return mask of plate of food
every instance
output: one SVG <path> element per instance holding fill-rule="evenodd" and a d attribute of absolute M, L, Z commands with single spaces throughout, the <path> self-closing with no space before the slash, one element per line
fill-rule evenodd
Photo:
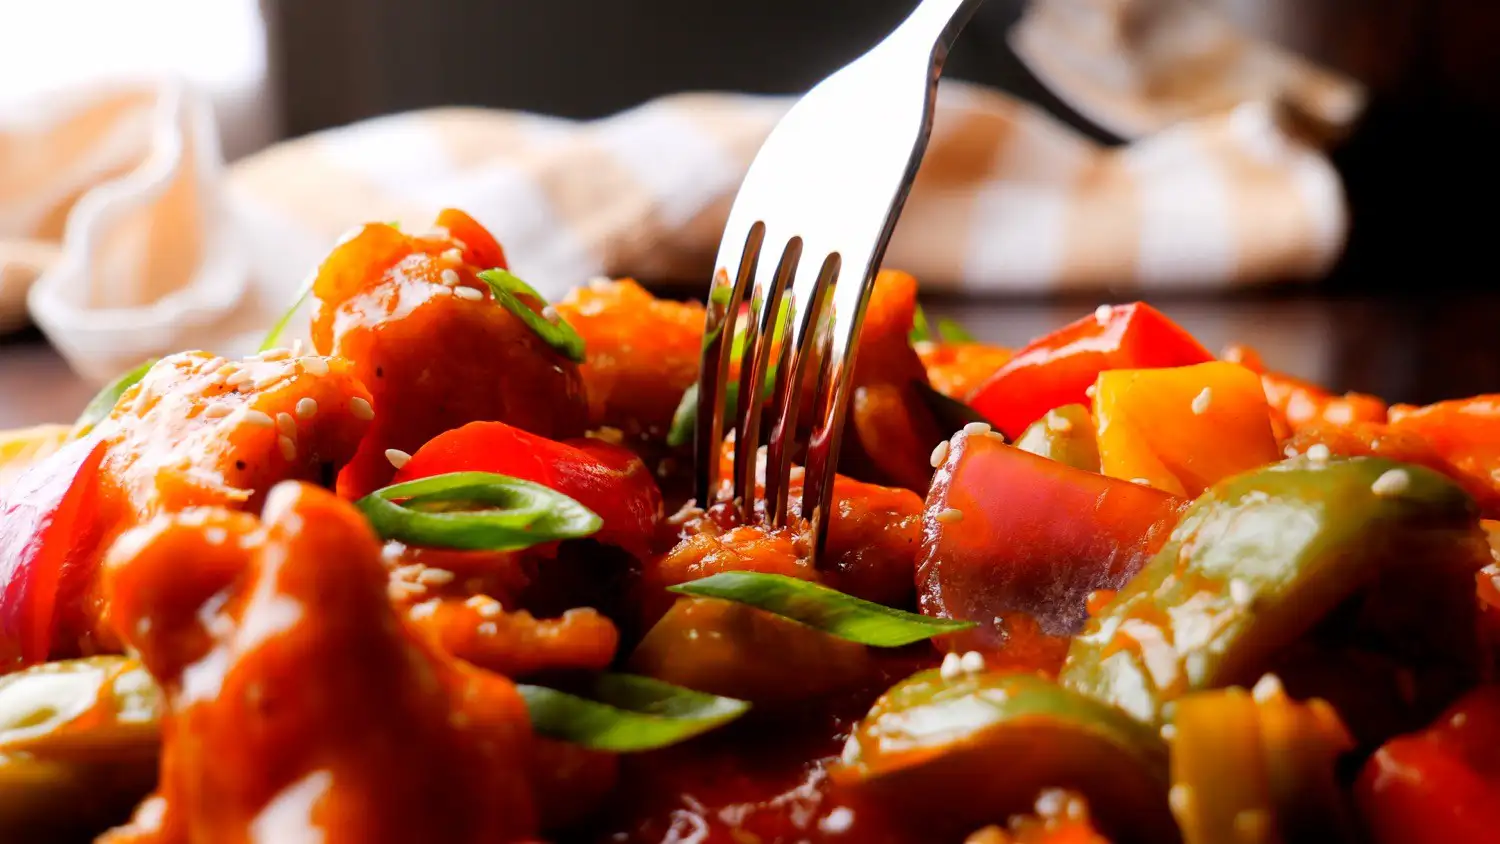
<path fill-rule="evenodd" d="M 1500 590 L 1491 542 L 1500 508 L 1500 402 L 1484 395 L 1417 407 L 1333 392 L 1266 368 L 1252 348 L 1208 349 L 1162 311 L 1142 302 L 1100 307 L 1016 350 L 976 342 L 956 323 L 924 317 L 911 275 L 881 272 L 864 321 L 826 548 L 814 562 L 793 469 L 789 526 L 744 520 L 727 484 L 710 501 L 691 500 L 691 436 L 705 312 L 700 304 L 659 298 L 630 279 L 592 281 L 550 304 L 509 270 L 502 246 L 466 214 L 449 209 L 420 234 L 373 222 L 336 245 L 260 353 L 242 360 L 186 349 L 121 375 L 77 419 L 0 436 L 0 840 L 108 842 L 932 842 L 1076 844 L 1492 840 L 1499 827 L 1500 692 L 1492 685 Z M 306 320 L 312 347 L 277 343 L 285 326 Z"/>

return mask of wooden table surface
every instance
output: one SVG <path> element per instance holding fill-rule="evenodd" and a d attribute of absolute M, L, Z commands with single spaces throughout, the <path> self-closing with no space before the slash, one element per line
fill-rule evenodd
<path fill-rule="evenodd" d="M 1175 297 L 1152 300 L 1215 350 L 1234 340 L 1256 346 L 1270 366 L 1338 389 L 1371 392 L 1391 400 L 1421 403 L 1500 389 L 1500 291 L 1490 293 L 1448 293 L 1426 296 L 1358 296 L 1333 298 L 1294 292 L 1245 294 L 1219 298 Z M 74 418 L 96 387 L 80 380 L 34 330 L 0 338 L 0 429 Z M 1103 299 L 1085 297 L 1044 301 L 1015 301 L 935 299 L 927 304 L 929 314 L 957 318 L 981 339 L 1012 346 L 1089 312 Z"/>

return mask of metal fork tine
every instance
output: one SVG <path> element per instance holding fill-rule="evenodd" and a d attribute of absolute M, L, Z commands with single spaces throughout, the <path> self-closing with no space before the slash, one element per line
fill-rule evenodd
<path fill-rule="evenodd" d="M 757 222 L 750 226 L 737 259 L 731 250 L 734 242 L 726 240 L 718 264 L 721 269 L 717 271 L 707 302 L 698 387 L 699 406 L 694 435 L 694 454 L 697 466 L 695 495 L 701 507 L 712 505 L 718 482 L 719 451 L 723 437 L 723 419 L 732 345 L 732 337 L 738 311 L 755 272 L 765 232 L 764 223 Z M 728 278 L 725 268 L 733 265 L 737 271 L 733 279 Z"/>
<path fill-rule="evenodd" d="M 827 525 L 838 458 L 840 436 L 849 403 L 849 391 L 852 385 L 856 346 L 880 256 L 876 255 L 874 261 L 861 268 L 861 275 L 847 278 L 834 289 L 830 325 L 821 349 L 822 357 L 815 409 L 815 424 L 808 443 L 802 510 L 803 517 L 811 523 L 815 538 L 812 558 L 816 561 L 822 556 L 827 535 Z"/>
<path fill-rule="evenodd" d="M 816 363 L 815 334 L 827 300 L 827 293 L 837 281 L 841 258 L 836 254 L 825 255 L 818 273 L 810 273 L 805 261 L 793 286 L 787 314 L 787 333 L 780 354 L 772 408 L 774 423 L 769 443 L 765 474 L 765 495 L 768 515 L 773 526 L 781 527 L 787 525 L 790 470 L 804 383 L 811 362 Z"/>
<path fill-rule="evenodd" d="M 754 517 L 756 470 L 759 450 L 762 386 L 774 340 L 775 329 L 781 301 L 801 257 L 802 240 L 795 236 L 788 241 L 774 269 L 768 262 L 759 263 L 750 297 L 750 317 L 747 321 L 740 375 L 738 421 L 736 432 L 734 470 L 734 494 L 741 507 L 742 516 L 748 521 Z"/>

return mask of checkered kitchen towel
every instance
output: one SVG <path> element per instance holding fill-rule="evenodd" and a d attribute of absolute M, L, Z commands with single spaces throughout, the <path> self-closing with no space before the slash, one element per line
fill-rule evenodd
<path fill-rule="evenodd" d="M 0 320 L 15 313 L 25 287 L 30 314 L 81 374 L 101 381 L 149 356 L 190 346 L 232 353 L 249 349 L 340 234 L 364 220 L 397 221 L 419 230 L 445 205 L 465 208 L 497 234 L 518 273 L 550 295 L 599 274 L 706 280 L 729 204 L 747 165 L 790 100 L 729 94 L 685 94 L 664 98 L 606 119 L 584 122 L 474 109 L 439 109 L 385 117 L 283 143 L 225 167 L 207 99 L 187 86 L 167 80 L 36 103 L 22 122 L 0 120 Z M 1079 108 L 1132 140 L 1124 146 L 1103 148 L 1005 94 L 955 83 L 942 85 L 934 137 L 885 263 L 914 272 L 928 288 L 979 293 L 1023 293 L 1107 287 L 1114 291 L 1198 288 L 1317 276 L 1337 257 L 1345 237 L 1346 215 L 1340 182 L 1319 145 L 1356 111 L 1357 89 L 1218 26 L 1196 26 L 1191 38 L 1139 39 L 1124 17 L 1155 0 L 1040 0 L 1017 35 L 1020 50 L 1054 58 L 1038 72 Z M 1213 50 L 1234 46 L 1234 55 L 1274 74 L 1248 73 L 1232 61 L 1223 80 L 1198 74 L 1193 98 L 1141 74 L 1171 65 L 1148 51 L 1186 43 Z M 1102 55 L 1119 59 L 1103 77 L 1087 73 Z"/>

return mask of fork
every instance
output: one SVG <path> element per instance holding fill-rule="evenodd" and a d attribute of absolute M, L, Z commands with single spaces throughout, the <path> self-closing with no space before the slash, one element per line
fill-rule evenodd
<path fill-rule="evenodd" d="M 800 402 L 811 359 L 818 361 L 813 424 L 807 445 L 801 514 L 813 531 L 812 555 L 815 562 L 825 547 L 840 438 L 849 402 L 858 335 L 873 282 L 924 153 L 931 132 L 938 79 L 952 43 L 982 0 L 922 0 L 903 23 L 872 49 L 821 82 L 798 101 L 774 128 L 754 159 L 733 203 L 720 245 L 706 311 L 694 436 L 695 492 L 703 507 L 712 502 L 719 485 L 718 451 L 723 439 L 724 412 L 737 316 L 748 293 L 749 315 L 743 337 L 733 472 L 734 503 L 746 523 L 754 519 L 763 386 L 785 300 L 785 323 L 771 396 L 772 425 L 764 469 L 765 518 L 776 528 L 788 524 L 790 464 Z M 771 249 L 780 249 L 779 259 L 770 261 Z"/>

